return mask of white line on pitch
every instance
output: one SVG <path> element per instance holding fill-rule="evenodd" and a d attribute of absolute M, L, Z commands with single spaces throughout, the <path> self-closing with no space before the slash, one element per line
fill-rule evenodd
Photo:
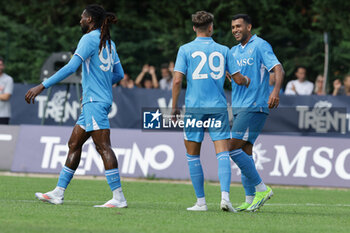
<path fill-rule="evenodd" d="M 0 134 L 0 141 L 11 141 L 12 139 L 12 135 L 8 134 Z"/>
<path fill-rule="evenodd" d="M 350 207 L 350 204 L 331 204 L 311 203 L 266 203 L 265 206 L 298 206 L 302 207 L 304 206 L 325 207 Z M 130 202 L 128 201 L 129 204 L 160 204 L 177 205 L 182 204 L 179 202 L 142 202 L 138 201 Z M 94 201 L 80 200 L 79 201 L 73 200 L 66 200 L 63 202 L 70 203 L 102 203 L 106 201 L 107 200 L 98 200 Z M 0 199 L 0 202 L 31 202 L 38 202 L 38 200 L 22 200 L 4 199 Z M 216 205 L 219 203 L 208 203 L 206 204 L 210 206 Z M 237 205 L 241 203 L 232 203 L 233 205 Z"/>

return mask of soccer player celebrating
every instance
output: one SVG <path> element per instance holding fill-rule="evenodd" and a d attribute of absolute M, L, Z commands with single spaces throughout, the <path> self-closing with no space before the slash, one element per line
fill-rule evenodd
<path fill-rule="evenodd" d="M 231 170 L 228 147 L 229 131 L 229 125 L 226 99 L 223 88 L 227 63 L 228 48 L 215 42 L 211 37 L 213 32 L 213 14 L 203 11 L 199 11 L 192 15 L 193 29 L 197 36 L 195 40 L 180 47 L 178 53 L 174 70 L 175 72 L 173 82 L 172 99 L 172 114 L 175 116 L 180 112 L 177 106 L 178 98 L 180 93 L 183 76 L 186 75 L 187 81 L 187 87 L 185 101 L 186 111 L 184 133 L 186 152 L 190 175 L 197 199 L 196 204 L 192 207 L 186 209 L 190 211 L 206 211 L 207 207 L 205 199 L 204 188 L 204 177 L 200 159 L 200 151 L 201 145 L 204 135 L 204 127 L 191 127 L 185 124 L 189 121 L 204 121 L 209 119 L 213 119 L 221 121 L 221 127 L 208 127 L 210 135 L 214 143 L 218 165 L 218 174 L 221 187 L 222 197 L 220 208 L 225 211 L 236 212 L 229 199 L 229 193 L 231 178 Z M 243 85 L 248 85 L 248 78 L 242 76 L 239 72 L 233 74 L 233 79 Z M 176 121 L 176 116 L 172 119 Z"/>
<path fill-rule="evenodd" d="M 65 190 L 70 182 L 79 164 L 83 145 L 90 136 L 91 136 L 102 159 L 104 164 L 107 181 L 113 193 L 113 198 L 103 205 L 98 205 L 94 207 L 113 207 L 122 208 L 127 207 L 127 203 L 122 191 L 116 156 L 111 148 L 108 114 L 110 112 L 112 101 L 112 84 L 116 83 L 122 79 L 124 74 L 116 49 L 115 43 L 111 40 L 109 28 L 111 24 L 115 24 L 118 20 L 113 13 L 107 12 L 100 5 L 88 5 L 82 13 L 80 23 L 83 35 L 72 58 L 69 63 L 48 79 L 41 84 L 29 90 L 24 99 L 29 103 L 34 101 L 35 97 L 45 89 L 50 87 L 64 79 L 76 71 L 83 62 L 82 83 L 83 94 L 82 101 L 82 112 L 74 128 L 68 143 L 69 150 L 65 165 L 61 171 L 56 188 L 52 191 L 45 193 L 36 193 L 35 195 L 39 200 L 55 204 L 62 204 Z"/>
<path fill-rule="evenodd" d="M 269 43 L 255 35 L 251 34 L 252 25 L 250 16 L 244 14 L 239 14 L 232 17 L 232 33 L 235 38 L 240 44 L 233 47 L 230 51 L 230 56 L 233 56 L 233 64 L 228 65 L 238 65 L 242 74 L 251 77 L 251 82 L 247 89 L 232 82 L 232 108 L 234 119 L 231 131 L 230 150 L 230 156 L 235 163 L 241 168 L 242 174 L 242 182 L 246 195 L 246 200 L 242 205 L 236 208 L 239 211 L 253 211 L 261 207 L 273 194 L 271 188 L 265 185 L 262 181 L 256 170 L 255 166 L 252 168 L 248 163 L 255 164 L 252 155 L 253 145 L 256 139 L 263 128 L 266 119 L 269 112 L 269 108 L 276 108 L 279 103 L 279 94 L 281 85 L 283 81 L 284 72 L 282 66 L 276 57 Z M 269 71 L 274 71 L 276 81 L 273 91 L 269 95 Z"/>

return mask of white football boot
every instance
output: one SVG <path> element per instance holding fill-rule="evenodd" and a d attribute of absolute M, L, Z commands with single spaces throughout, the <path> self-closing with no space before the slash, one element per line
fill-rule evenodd
<path fill-rule="evenodd" d="M 37 198 L 41 201 L 46 202 L 57 205 L 62 204 L 63 204 L 64 196 L 57 196 L 54 192 L 50 191 L 52 192 L 42 193 L 38 193 L 40 192 L 35 193 L 36 198 Z"/>
<path fill-rule="evenodd" d="M 206 204 L 200 205 L 197 203 L 192 207 L 187 208 L 188 211 L 207 211 L 208 209 Z"/>
<path fill-rule="evenodd" d="M 222 199 L 220 205 L 221 210 L 225 211 L 232 212 L 236 213 L 238 211 L 232 206 L 231 202 L 224 199 Z"/>
<path fill-rule="evenodd" d="M 105 204 L 101 205 L 94 205 L 94 207 L 107 208 L 128 208 L 127 203 L 125 199 L 124 200 L 120 200 L 112 199 L 108 201 Z"/>

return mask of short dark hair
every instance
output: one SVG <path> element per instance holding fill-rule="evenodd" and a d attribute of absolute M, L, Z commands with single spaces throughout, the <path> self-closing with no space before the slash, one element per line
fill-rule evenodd
<path fill-rule="evenodd" d="M 162 63 L 161 65 L 161 69 L 168 69 L 169 67 L 168 63 Z"/>
<path fill-rule="evenodd" d="M 214 18 L 213 14 L 210 13 L 205 11 L 198 11 L 194 14 L 192 14 L 192 18 L 193 26 L 198 29 L 203 31 L 204 29 L 205 31 L 212 22 L 213 24 Z"/>
<path fill-rule="evenodd" d="M 251 17 L 247 14 L 237 14 L 232 17 L 232 21 L 235 20 L 239 19 L 243 19 L 245 23 L 249 24 L 253 24 L 252 23 Z"/>
<path fill-rule="evenodd" d="M 305 66 L 299 65 L 297 66 L 296 67 L 294 73 L 296 73 L 300 68 L 305 70 L 307 73 L 307 68 Z"/>

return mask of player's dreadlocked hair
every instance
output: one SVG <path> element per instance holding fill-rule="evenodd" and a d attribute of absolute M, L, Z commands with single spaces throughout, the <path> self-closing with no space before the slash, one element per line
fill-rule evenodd
<path fill-rule="evenodd" d="M 117 22 L 117 18 L 114 14 L 110 12 L 106 12 L 104 8 L 101 6 L 95 4 L 89 5 L 85 8 L 85 9 L 88 15 L 92 17 L 92 20 L 95 24 L 95 28 L 101 28 L 100 42 L 99 46 L 99 50 L 101 53 L 102 48 L 106 48 L 106 42 L 108 39 L 110 52 L 111 52 L 111 39 L 110 32 L 109 28 L 111 24 L 116 24 Z"/>

